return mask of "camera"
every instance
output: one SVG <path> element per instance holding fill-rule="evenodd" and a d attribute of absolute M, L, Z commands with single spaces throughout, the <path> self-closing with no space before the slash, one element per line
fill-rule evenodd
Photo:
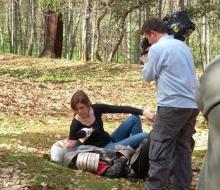
<path fill-rule="evenodd" d="M 94 130 L 92 127 L 90 128 L 83 128 L 77 132 L 77 138 L 78 138 L 80 142 L 83 142 L 88 139 Z"/>
<path fill-rule="evenodd" d="M 149 49 L 150 45 L 149 40 L 148 42 L 147 38 L 143 38 L 140 43 L 141 55 L 141 56 L 147 53 Z"/>
<path fill-rule="evenodd" d="M 165 23 L 167 27 L 167 31 L 169 35 L 173 35 L 175 39 L 177 39 L 183 41 L 188 37 L 189 37 L 194 30 L 195 30 L 195 25 L 190 19 L 186 11 L 177 11 L 170 16 L 168 15 L 163 18 L 163 22 Z M 149 44 L 148 40 L 145 38 L 144 37 L 141 41 L 140 46 L 141 52 L 141 56 L 147 53 L 151 44 Z"/>

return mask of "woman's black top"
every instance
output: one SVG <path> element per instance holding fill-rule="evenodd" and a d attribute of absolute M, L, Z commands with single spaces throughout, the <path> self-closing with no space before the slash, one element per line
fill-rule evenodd
<path fill-rule="evenodd" d="M 110 134 L 105 131 L 103 127 L 102 114 L 105 113 L 129 113 L 135 115 L 142 115 L 144 110 L 128 106 L 118 106 L 103 104 L 93 104 L 91 107 L 93 108 L 95 117 L 95 120 L 93 124 L 89 126 L 83 124 L 79 121 L 74 118 L 71 123 L 70 128 L 69 139 L 72 140 L 77 140 L 78 138 L 77 133 L 83 128 L 88 128 L 92 127 L 94 130 L 91 135 L 84 143 L 86 145 L 92 145 L 100 147 L 104 146 L 111 141 Z"/>

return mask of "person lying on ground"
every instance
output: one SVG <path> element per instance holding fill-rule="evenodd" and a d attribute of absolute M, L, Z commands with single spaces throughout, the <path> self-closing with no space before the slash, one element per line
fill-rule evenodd
<path fill-rule="evenodd" d="M 62 140 L 58 141 L 52 145 L 51 150 L 51 160 L 57 162 L 62 163 L 67 166 L 74 169 L 79 169 L 95 173 L 100 176 L 115 177 L 128 177 L 146 179 L 149 167 L 148 161 L 149 155 L 148 156 L 150 140 L 147 136 L 141 143 L 137 149 L 135 150 L 128 146 L 117 145 L 115 150 L 111 149 L 97 147 L 90 145 L 81 145 L 77 146 L 77 140 L 71 140 L 71 142 L 67 142 L 70 140 Z M 72 147 L 66 148 L 67 143 L 72 144 Z"/>
<path fill-rule="evenodd" d="M 200 79 L 200 85 L 197 91 L 197 102 L 200 109 L 202 113 L 206 119 L 208 123 L 209 129 L 208 142 L 208 146 L 205 158 L 202 169 L 200 173 L 200 176 L 198 185 L 197 190 L 215 190 L 219 189 L 220 185 L 220 151 L 219 147 L 220 143 L 220 118 L 219 120 L 220 112 L 220 87 L 219 83 L 220 77 L 220 56 L 218 56 L 209 63 Z"/>
<path fill-rule="evenodd" d="M 144 115 L 148 120 L 152 121 L 154 118 L 154 114 L 147 110 L 144 110 L 128 106 L 119 106 L 103 104 L 92 104 L 89 99 L 88 95 L 84 91 L 80 90 L 73 94 L 71 101 L 71 107 L 74 112 L 74 117 L 70 126 L 69 140 L 76 140 L 84 134 L 79 133 L 82 128 L 86 128 L 87 132 L 83 135 L 85 137 L 81 143 L 85 145 L 93 145 L 99 147 L 103 147 L 111 149 L 114 149 L 116 145 L 120 144 L 125 146 L 129 145 L 136 150 L 142 140 L 148 135 L 142 131 L 142 127 L 141 122 L 139 115 Z M 106 113 L 128 113 L 133 114 L 120 124 L 120 125 L 111 135 L 107 132 L 105 130 L 103 126 L 102 114 Z M 67 145 L 68 148 L 68 142 Z M 71 148 L 71 142 L 70 145 Z"/>

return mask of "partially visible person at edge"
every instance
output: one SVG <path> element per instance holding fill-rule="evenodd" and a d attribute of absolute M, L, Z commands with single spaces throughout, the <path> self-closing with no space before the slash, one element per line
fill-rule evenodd
<path fill-rule="evenodd" d="M 210 62 L 205 71 L 200 79 L 200 86 L 197 92 L 197 99 L 198 105 L 201 111 L 207 120 L 209 128 L 208 143 L 208 147 L 206 155 L 200 175 L 199 181 L 198 185 L 197 190 L 216 190 L 220 188 L 220 148 L 219 150 L 220 144 L 220 118 L 219 120 L 220 112 L 220 87 L 219 83 L 220 79 L 220 55 Z"/>
<path fill-rule="evenodd" d="M 156 81 L 157 101 L 157 109 L 155 121 L 153 125 L 153 129 L 150 135 L 151 140 L 149 152 L 150 168 L 149 173 L 149 178 L 145 183 L 145 190 L 162 190 L 166 189 L 171 169 L 172 167 L 174 174 L 173 181 L 171 181 L 174 190 L 185 190 L 190 189 L 192 177 L 192 155 L 194 144 L 192 136 L 195 132 L 195 128 L 196 118 L 199 112 L 195 98 L 195 94 L 198 84 L 191 51 L 184 42 L 173 38 L 173 36 L 167 34 L 167 28 L 164 22 L 158 18 L 150 18 L 144 22 L 142 29 L 143 34 L 148 40 L 151 45 L 147 57 L 141 57 L 142 61 L 145 62 L 142 72 L 145 81 L 147 82 Z"/>
<path fill-rule="evenodd" d="M 87 95 L 84 91 L 80 90 L 73 94 L 71 101 L 71 107 L 74 112 L 74 117 L 70 126 L 69 140 L 65 148 L 72 147 L 71 140 L 84 139 L 80 142 L 85 145 L 93 145 L 99 147 L 103 147 L 113 149 L 116 145 L 120 144 L 125 146 L 129 145 L 133 148 L 136 149 L 140 143 L 148 134 L 143 132 L 141 122 L 139 115 L 143 115 L 150 120 L 152 120 L 154 115 L 149 111 L 136 108 L 128 106 L 119 106 L 103 104 L 92 104 L 89 99 Z M 102 114 L 106 113 L 128 113 L 133 114 L 122 122 L 118 128 L 110 135 L 109 133 L 104 130 L 102 118 Z M 83 133 L 85 134 L 83 137 Z"/>

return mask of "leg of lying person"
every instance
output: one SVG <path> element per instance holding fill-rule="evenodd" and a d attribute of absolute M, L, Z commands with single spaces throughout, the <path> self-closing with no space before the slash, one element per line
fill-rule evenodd
<path fill-rule="evenodd" d="M 125 177 L 126 173 L 125 172 L 126 162 L 127 164 L 127 159 L 123 158 L 119 158 L 115 160 L 113 165 L 107 169 L 106 170 L 102 175 L 104 176 L 111 177 Z"/>
<path fill-rule="evenodd" d="M 144 132 L 140 133 L 139 133 L 135 135 L 129 137 L 123 140 L 116 142 L 111 142 L 106 145 L 105 148 L 112 149 L 116 149 L 114 148 L 118 145 L 130 146 L 134 149 L 136 149 L 143 140 L 144 139 L 150 135 L 147 133 L 142 133 Z"/>
<path fill-rule="evenodd" d="M 71 148 L 64 148 L 65 142 L 66 144 L 68 140 L 66 139 L 62 140 L 60 140 L 53 144 L 51 148 L 51 160 L 53 161 L 62 163 L 63 162 L 63 158 L 66 153 L 70 151 L 74 150 L 75 147 Z"/>
<path fill-rule="evenodd" d="M 111 134 L 111 141 L 113 142 L 117 142 L 122 140 L 130 136 L 130 135 L 134 135 L 140 133 L 142 133 L 142 129 L 140 117 L 135 115 L 132 115 L 130 116 L 120 124 L 118 128 Z"/>

